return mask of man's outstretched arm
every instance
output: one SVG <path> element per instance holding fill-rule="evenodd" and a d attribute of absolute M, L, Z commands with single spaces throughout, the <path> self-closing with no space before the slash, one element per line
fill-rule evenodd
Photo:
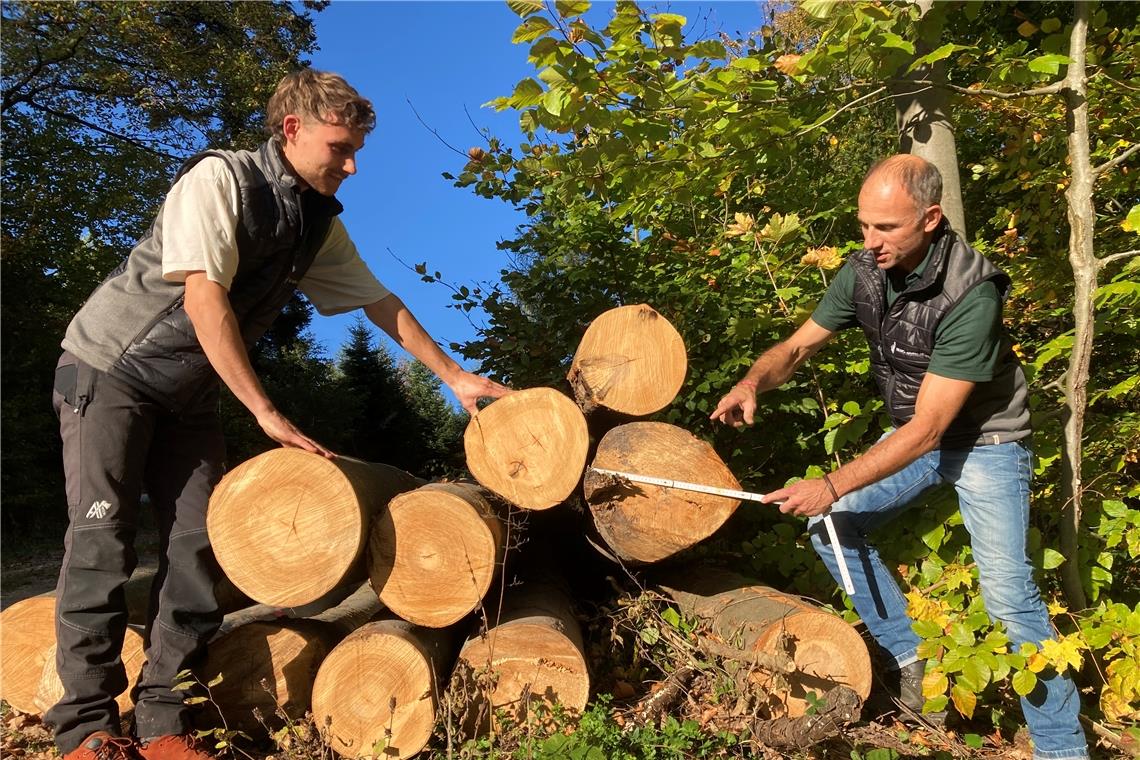
<path fill-rule="evenodd" d="M 366 316 L 405 350 L 429 368 L 451 389 L 465 410 L 474 415 L 477 411 L 476 401 L 482 397 L 498 398 L 511 391 L 507 387 L 464 370 L 450 357 L 442 351 L 398 296 L 392 294 L 363 308 Z"/>

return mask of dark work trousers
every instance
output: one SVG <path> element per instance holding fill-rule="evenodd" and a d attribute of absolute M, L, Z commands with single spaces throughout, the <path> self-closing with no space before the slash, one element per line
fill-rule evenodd
<path fill-rule="evenodd" d="M 62 753 L 73 750 L 91 733 L 103 729 L 117 736 L 122 731 L 115 699 L 127 686 L 121 651 L 128 617 L 123 586 L 138 562 L 134 547 L 141 493 L 144 488 L 154 509 L 160 537 L 159 565 L 147 615 L 145 663 L 134 691 L 136 732 L 140 738 L 182 733 L 188 729 L 184 692 L 172 690 L 177 672 L 195 665 L 221 619 L 213 588 L 221 573 L 208 541 L 205 519 L 209 495 L 223 473 L 224 442 L 217 412 L 217 391 L 177 415 L 127 384 L 87 366 L 65 352 L 57 368 L 53 402 L 59 417 L 70 522 L 65 538 L 65 552 L 57 588 L 57 668 L 65 694 L 45 715 Z"/>

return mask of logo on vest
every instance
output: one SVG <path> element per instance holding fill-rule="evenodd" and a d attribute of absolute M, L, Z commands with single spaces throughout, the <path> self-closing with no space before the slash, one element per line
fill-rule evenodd
<path fill-rule="evenodd" d="M 909 350 L 905 348 L 899 349 L 896 341 L 892 341 L 890 348 L 891 354 L 900 354 L 906 357 L 918 359 L 921 358 L 921 354 L 917 352 Z"/>
<path fill-rule="evenodd" d="M 91 519 L 89 518 L 101 519 L 105 517 L 112 505 L 106 501 L 95 501 L 86 514 L 86 518 Z"/>

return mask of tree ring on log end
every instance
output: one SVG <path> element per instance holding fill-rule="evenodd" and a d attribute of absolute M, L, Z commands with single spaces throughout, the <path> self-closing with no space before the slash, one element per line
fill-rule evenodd
<path fill-rule="evenodd" d="M 393 497 L 387 509 L 374 519 L 369 535 L 368 558 L 370 582 L 380 599 L 392 612 L 415 624 L 435 628 L 450 626 L 478 607 L 496 575 L 504 544 L 502 523 L 494 514 L 480 487 L 469 483 L 436 483 Z"/>
<path fill-rule="evenodd" d="M 512 393 L 497 400 L 473 416 L 465 431 L 464 444 L 468 468 L 480 484 L 518 507 L 537 510 L 549 508 L 567 499 L 579 482 L 585 465 L 589 442 L 586 421 L 579 407 L 566 396 L 552 388 L 531 388 Z"/>
<path fill-rule="evenodd" d="M 16 602 L 0 613 L 0 629 L 3 645 L 0 650 L 0 696 L 14 708 L 24 713 L 35 714 L 37 710 L 35 700 L 45 662 L 50 652 L 54 664 L 54 647 L 50 644 L 55 641 L 55 599 L 51 596 L 38 596 Z"/>
<path fill-rule="evenodd" d="M 630 416 L 644 416 L 660 410 L 672 402 L 680 389 L 687 371 L 687 359 L 683 339 L 670 322 L 645 303 L 611 309 L 594 319 L 583 336 L 574 357 L 568 377 L 580 406 L 588 412 L 598 405 Z"/>
<path fill-rule="evenodd" d="M 434 695 L 436 679 L 430 659 L 408 634 L 395 631 L 381 622 L 367 624 L 344 640 L 324 659 L 313 686 L 313 715 L 327 742 L 337 753 L 346 758 L 373 757 L 409 758 L 417 754 L 429 741 L 435 721 L 436 708 Z"/>

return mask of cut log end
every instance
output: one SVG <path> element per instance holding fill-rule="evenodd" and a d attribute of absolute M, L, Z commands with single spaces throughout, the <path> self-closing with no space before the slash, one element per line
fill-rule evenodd
<path fill-rule="evenodd" d="M 567 499 L 579 482 L 584 467 L 589 444 L 587 425 L 581 410 L 567 397 L 551 388 L 532 388 L 513 393 L 497 400 L 474 416 L 465 431 L 464 444 L 468 467 L 480 484 L 515 505 L 525 509 L 547 509 Z"/>
<path fill-rule="evenodd" d="M 350 580 L 359 566 L 368 519 L 397 493 L 416 487 L 421 482 L 402 470 L 343 457 L 332 460 L 297 449 L 282 448 L 266 452 L 239 465 L 223 478 L 211 497 L 206 523 L 216 557 L 228 577 L 247 595 L 261 603 L 279 607 L 298 607 L 308 604 Z"/>
<path fill-rule="evenodd" d="M 486 498 L 486 491 L 471 483 L 440 483 L 428 485 L 394 498 L 386 511 L 375 519 L 370 531 L 368 563 L 371 583 L 380 599 L 392 612 L 418 625 L 436 628 L 456 623 L 480 604 L 497 572 L 504 548 L 504 528 Z"/>
<path fill-rule="evenodd" d="M 49 656 L 54 670 L 55 601 L 53 596 L 39 596 L 13 603 L 0 614 L 0 697 L 15 709 L 23 713 L 34 714 L 39 712 L 36 699 L 44 666 Z"/>
<path fill-rule="evenodd" d="M 584 484 L 584 493 L 600 535 L 621 559 L 634 563 L 657 562 L 693 545 L 713 534 L 735 511 L 740 503 L 737 499 L 632 482 L 588 472 Z M 710 446 L 683 429 L 663 423 L 635 422 L 612 429 L 601 439 L 592 467 L 696 483 L 739 490 L 739 483 Z"/>
<path fill-rule="evenodd" d="M 436 704 L 434 696 L 436 679 L 432 662 L 411 634 L 388 627 L 383 623 L 372 623 L 356 632 L 340 644 L 323 662 L 313 687 L 313 712 L 316 723 L 330 746 L 345 758 L 372 757 L 408 758 L 417 754 L 429 741 L 435 720 Z"/>
<path fill-rule="evenodd" d="M 581 340 L 568 376 L 579 404 L 587 413 L 599 406 L 632 416 L 644 416 L 660 410 L 673 400 L 681 387 L 687 370 L 685 347 L 680 335 L 668 321 L 647 304 L 615 308 L 604 313 L 593 321 Z"/>
<path fill-rule="evenodd" d="M 127 678 L 127 688 L 115 698 L 121 716 L 133 710 L 134 703 L 129 694 L 137 681 L 145 660 L 144 643 L 143 635 L 129 627 L 125 633 L 122 654 L 122 659 Z M 64 695 L 64 688 L 57 672 L 55 663 L 57 647 L 53 644 L 46 650 L 37 692 L 34 701 L 37 711 L 42 714 L 56 704 Z"/>

